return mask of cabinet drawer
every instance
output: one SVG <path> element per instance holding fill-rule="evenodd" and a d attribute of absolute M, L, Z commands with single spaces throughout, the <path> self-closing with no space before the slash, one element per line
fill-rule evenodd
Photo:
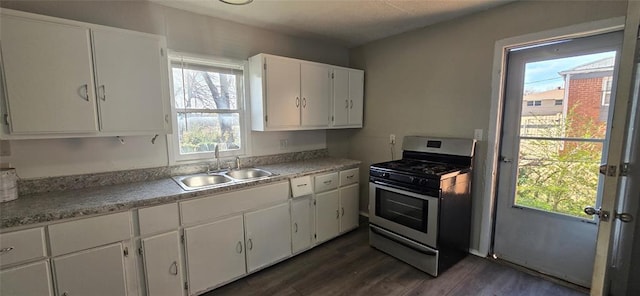
<path fill-rule="evenodd" d="M 262 207 L 279 202 L 285 202 L 289 197 L 289 186 L 288 182 L 281 182 L 279 183 L 266 185 L 245 190 L 236 191 L 189 201 L 180 203 L 180 209 L 183 225 L 210 220 L 228 215 Z"/>
<path fill-rule="evenodd" d="M 0 234 L 0 266 L 4 266 L 28 260 L 43 258 L 46 256 L 46 252 L 43 227 L 13 232 Z"/>
<path fill-rule="evenodd" d="M 322 175 L 315 176 L 315 192 L 318 193 L 327 191 L 338 188 L 339 183 L 339 175 L 336 171 L 335 173 L 331 173 Z"/>
<path fill-rule="evenodd" d="M 177 203 L 173 203 L 141 209 L 138 210 L 139 226 L 140 235 L 144 235 L 154 233 L 171 230 L 177 228 L 179 225 L 179 212 Z"/>
<path fill-rule="evenodd" d="M 55 256 L 111 243 L 126 240 L 131 237 L 131 221 L 129 212 L 120 212 L 122 213 L 113 214 L 52 225 L 48 227 L 48 231 L 51 245 L 51 255 Z"/>
<path fill-rule="evenodd" d="M 356 168 L 347 170 L 340 172 L 340 186 L 344 186 L 352 184 L 359 182 L 359 168 Z"/>
<path fill-rule="evenodd" d="M 302 177 L 294 178 L 290 179 L 292 195 L 292 197 L 297 197 L 312 194 L 313 190 L 310 176 L 306 176 Z"/>

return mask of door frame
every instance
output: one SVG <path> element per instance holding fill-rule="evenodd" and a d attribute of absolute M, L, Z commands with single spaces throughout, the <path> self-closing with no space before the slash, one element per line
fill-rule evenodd
<path fill-rule="evenodd" d="M 565 27 L 498 40 L 495 44 L 494 51 L 491 91 L 491 109 L 489 119 L 486 159 L 486 164 L 484 172 L 485 185 L 483 194 L 479 244 L 478 249 L 470 252 L 485 258 L 490 252 L 493 235 L 493 226 L 495 218 L 499 157 L 501 128 L 503 115 L 504 96 L 506 84 L 504 75 L 507 65 L 507 54 L 510 49 L 528 45 L 548 43 L 556 40 L 589 36 L 624 30 L 625 17 L 616 17 L 607 19 L 578 24 Z"/>

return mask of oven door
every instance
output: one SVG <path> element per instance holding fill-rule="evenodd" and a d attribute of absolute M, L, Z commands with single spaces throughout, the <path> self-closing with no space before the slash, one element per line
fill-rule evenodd
<path fill-rule="evenodd" d="M 378 226 L 423 244 L 436 248 L 439 201 L 437 197 L 428 196 L 415 193 L 370 182 L 369 190 L 370 202 L 370 223 Z"/>

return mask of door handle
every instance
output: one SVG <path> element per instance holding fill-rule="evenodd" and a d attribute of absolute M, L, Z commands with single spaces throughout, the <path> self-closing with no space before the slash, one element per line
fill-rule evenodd
<path fill-rule="evenodd" d="M 600 208 L 596 209 L 596 208 L 589 206 L 590 207 L 585 207 L 584 212 L 588 215 L 598 215 L 599 219 L 602 221 L 609 221 L 610 213 L 611 212 L 603 210 Z M 633 221 L 633 215 L 629 213 L 615 213 L 614 211 L 614 219 L 619 219 L 621 222 L 628 223 Z"/>
<path fill-rule="evenodd" d="M 303 109 L 304 108 L 306 108 L 306 98 L 303 97 L 302 102 Z"/>
<path fill-rule="evenodd" d="M 253 246 L 252 239 L 248 239 L 247 244 L 247 246 L 248 250 L 252 250 L 253 248 Z"/>
<path fill-rule="evenodd" d="M 298 227 L 297 223 L 294 223 L 294 233 L 297 233 L 298 231 Z"/>
<path fill-rule="evenodd" d="M 296 97 L 296 107 L 299 107 L 300 103 L 300 101 L 299 97 Z"/>
<path fill-rule="evenodd" d="M 513 161 L 513 159 L 508 158 L 504 156 L 501 156 L 500 159 L 501 162 L 506 163 L 512 163 Z"/>
<path fill-rule="evenodd" d="M 242 253 L 243 246 L 242 248 L 242 242 L 239 241 L 237 244 L 236 250 L 238 254 Z"/>
<path fill-rule="evenodd" d="M 170 274 L 175 276 L 178 275 L 178 270 L 177 261 L 173 261 L 173 262 L 170 267 Z"/>

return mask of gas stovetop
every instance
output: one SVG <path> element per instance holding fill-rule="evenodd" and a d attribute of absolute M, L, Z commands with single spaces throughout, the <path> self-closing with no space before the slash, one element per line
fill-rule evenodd
<path fill-rule="evenodd" d="M 438 177 L 463 170 L 468 167 L 460 165 L 420 160 L 408 159 L 404 158 L 399 160 L 373 164 L 371 168 L 380 169 L 411 174 L 412 175 L 426 177 Z"/>

